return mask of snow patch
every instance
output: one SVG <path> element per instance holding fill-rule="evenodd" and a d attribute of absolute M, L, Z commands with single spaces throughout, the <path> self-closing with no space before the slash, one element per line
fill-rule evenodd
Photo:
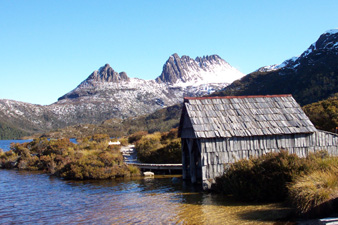
<path fill-rule="evenodd" d="M 290 64 L 294 63 L 299 57 L 295 56 L 297 57 L 293 57 L 287 60 L 286 60 L 280 64 L 276 64 L 268 66 L 266 66 L 262 67 L 255 71 L 256 72 L 269 72 L 273 71 L 278 70 L 285 67 L 290 66 Z M 299 63 L 295 65 L 294 64 L 293 68 L 297 67 L 299 64 Z"/>
<path fill-rule="evenodd" d="M 329 34 L 332 35 L 333 34 L 337 34 L 338 33 L 338 29 L 329 29 L 331 30 L 327 30 L 325 33 L 325 34 Z"/>

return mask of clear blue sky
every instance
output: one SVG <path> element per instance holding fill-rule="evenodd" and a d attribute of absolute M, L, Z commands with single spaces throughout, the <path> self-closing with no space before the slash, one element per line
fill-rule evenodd
<path fill-rule="evenodd" d="M 338 1 L 291 0 L 275 1 L 267 0 L 249 1 L 240 0 L 234 1 L 221 0 L 217 1 L 160 0 L 126 0 L 122 1 L 80 0 L 0 0 L 0 99 L 10 99 L 43 105 L 55 102 L 57 98 L 72 90 L 95 70 L 108 62 L 116 72 L 124 71 L 131 77 L 146 79 L 153 79 L 160 75 L 163 65 L 171 54 L 176 53 L 192 57 L 217 54 L 245 74 L 249 73 L 265 65 L 278 64 L 291 57 L 299 55 L 311 45 L 324 31 L 338 27 Z"/>

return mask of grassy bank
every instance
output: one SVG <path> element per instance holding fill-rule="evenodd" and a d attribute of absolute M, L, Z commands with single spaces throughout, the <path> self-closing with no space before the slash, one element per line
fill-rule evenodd
<path fill-rule="evenodd" d="M 67 179 L 77 179 L 81 180 L 88 179 L 112 179 L 118 177 L 125 177 L 134 176 L 139 174 L 139 170 L 135 167 L 126 165 L 123 161 L 123 157 L 118 146 L 113 147 L 108 145 L 109 139 L 107 135 L 96 135 L 79 140 L 79 144 L 75 144 L 66 139 L 48 140 L 45 138 L 34 139 L 31 143 L 15 144 L 11 146 L 11 150 L 6 152 L 0 152 L 0 168 L 4 168 L 11 169 L 16 168 L 20 170 L 41 170 L 53 175 Z"/>
<path fill-rule="evenodd" d="M 324 204 L 333 201 L 338 197 L 338 157 L 330 157 L 324 152 L 319 152 L 314 154 L 310 154 L 307 158 L 300 158 L 294 154 L 290 154 L 286 151 L 282 151 L 278 153 L 272 153 L 256 158 L 238 161 L 230 166 L 224 175 L 216 179 L 215 190 L 228 195 L 232 195 L 238 199 L 249 201 L 257 201 L 272 202 L 289 200 L 296 209 L 299 214 L 308 215 L 317 207 Z M 332 205 L 331 209 L 326 210 L 333 210 L 337 206 Z"/>

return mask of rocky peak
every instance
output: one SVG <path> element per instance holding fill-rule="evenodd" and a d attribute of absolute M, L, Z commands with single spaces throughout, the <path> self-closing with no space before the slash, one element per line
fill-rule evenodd
<path fill-rule="evenodd" d="M 86 81 L 91 82 L 109 82 L 117 83 L 121 81 L 128 81 L 129 79 L 129 78 L 125 72 L 117 73 L 119 72 L 114 71 L 112 67 L 108 64 L 106 64 L 102 67 L 98 69 L 100 70 L 95 70 L 87 79 Z"/>
<path fill-rule="evenodd" d="M 315 52 L 327 51 L 334 50 L 338 50 L 338 29 L 333 29 L 335 30 L 331 30 L 327 31 L 320 36 L 318 40 L 309 47 L 301 56 L 302 57 L 306 57 L 311 54 Z"/>
<path fill-rule="evenodd" d="M 226 75 L 226 73 L 231 74 L 235 73 L 240 75 L 240 71 L 233 72 L 236 70 L 227 63 L 227 62 L 217 55 L 212 55 L 208 56 L 198 57 L 194 60 L 188 56 L 184 56 L 180 57 L 176 54 L 171 55 L 164 65 L 161 75 L 156 79 L 156 82 L 161 83 L 166 83 L 171 84 L 191 82 L 196 83 L 202 80 L 208 80 L 212 76 L 220 76 L 220 74 Z M 217 78 L 220 82 L 224 82 L 224 77 L 219 79 Z"/>
<path fill-rule="evenodd" d="M 187 67 L 187 62 L 190 61 L 190 57 L 186 56 L 182 56 L 182 58 L 180 58 L 176 53 L 172 55 L 171 55 L 164 65 L 163 68 L 161 75 L 155 80 L 159 83 L 163 82 L 173 84 L 177 82 L 180 78 L 180 80 L 184 79 Z"/>
<path fill-rule="evenodd" d="M 211 62 L 215 64 L 220 64 L 221 61 L 225 61 L 222 58 L 217 55 L 209 55 L 211 56 L 196 57 L 195 61 L 198 62 L 199 62 L 200 66 L 202 67 L 206 66 L 206 62 Z"/>

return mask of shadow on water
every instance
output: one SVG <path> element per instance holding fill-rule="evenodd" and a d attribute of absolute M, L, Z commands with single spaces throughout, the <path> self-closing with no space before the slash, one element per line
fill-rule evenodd
<path fill-rule="evenodd" d="M 295 216 L 294 211 L 293 209 L 285 207 L 281 207 L 276 206 L 276 208 L 272 209 L 254 210 L 250 210 L 239 213 L 238 216 L 243 220 L 251 221 L 255 221 L 260 220 L 258 221 L 272 222 L 278 220 L 277 224 L 297 224 L 294 222 L 290 222 L 294 217 Z"/>

